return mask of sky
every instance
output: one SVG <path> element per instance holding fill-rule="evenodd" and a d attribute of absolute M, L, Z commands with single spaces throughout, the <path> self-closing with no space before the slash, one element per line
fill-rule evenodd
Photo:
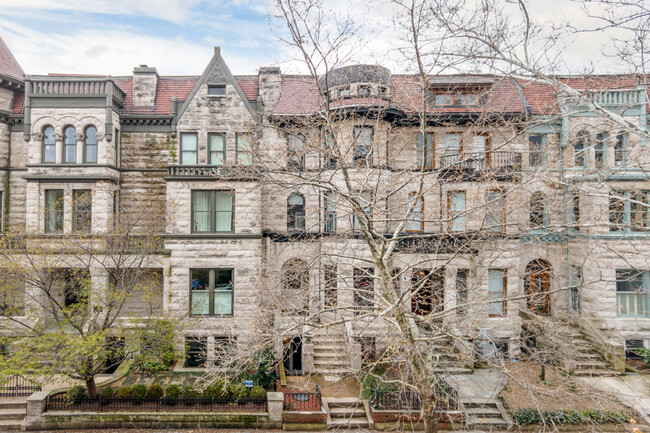
<path fill-rule="evenodd" d="M 271 8 L 267 0 L 0 0 L 0 34 L 26 72 L 30 74 L 62 73 L 112 75 L 131 75 L 133 67 L 143 64 L 156 67 L 160 75 L 199 75 L 210 61 L 214 46 L 221 46 L 222 55 L 235 75 L 256 74 L 259 66 L 280 66 L 284 72 L 305 72 L 298 63 L 291 61 L 291 54 L 278 40 L 281 30 L 267 18 Z M 382 63 L 398 73 L 401 66 L 399 60 L 386 58 L 384 52 L 399 45 L 392 19 L 394 10 L 388 0 L 367 0 L 366 7 L 356 6 L 362 2 L 344 0 L 321 0 L 332 5 L 332 10 L 356 11 L 367 37 L 368 47 L 355 60 L 359 62 Z M 607 37 L 603 32 L 580 35 L 561 48 L 572 62 L 566 69 L 577 70 L 596 63 L 599 72 L 609 72 L 617 68 L 601 49 Z M 539 19 L 560 23 L 566 20 L 580 20 L 579 2 L 569 0 L 528 0 L 531 11 Z"/>

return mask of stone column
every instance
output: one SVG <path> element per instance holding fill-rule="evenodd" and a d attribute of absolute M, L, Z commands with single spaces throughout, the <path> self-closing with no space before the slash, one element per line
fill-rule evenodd
<path fill-rule="evenodd" d="M 40 430 L 42 425 L 44 422 L 42 415 L 45 411 L 46 407 L 46 401 L 49 391 L 37 391 L 27 398 L 26 409 L 26 422 L 25 424 L 26 430 Z"/>
<path fill-rule="evenodd" d="M 267 402 L 268 406 L 269 422 L 273 424 L 277 428 L 281 428 L 283 420 L 283 409 L 284 397 L 282 392 L 267 392 Z"/>

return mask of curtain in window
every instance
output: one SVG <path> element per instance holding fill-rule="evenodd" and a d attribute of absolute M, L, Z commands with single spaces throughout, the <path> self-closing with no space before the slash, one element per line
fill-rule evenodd
<path fill-rule="evenodd" d="M 215 270 L 214 304 L 214 314 L 221 315 L 231 315 L 232 313 L 233 294 L 232 287 L 232 270 L 218 269 L 220 270 Z"/>
<path fill-rule="evenodd" d="M 216 227 L 216 232 L 228 232 L 232 230 L 233 196 L 231 192 L 217 191 L 215 199 Z"/>
<path fill-rule="evenodd" d="M 209 315 L 210 311 L 209 310 L 209 270 L 201 269 L 201 270 L 192 270 L 191 289 L 191 313 L 198 315 Z"/>
<path fill-rule="evenodd" d="M 617 269 L 616 274 L 617 315 L 621 317 L 630 316 L 643 317 L 648 315 L 648 309 L 650 302 L 650 297 L 648 296 L 650 285 L 650 273 L 646 271 L 641 271 L 634 269 Z"/>
<path fill-rule="evenodd" d="M 193 165 L 197 164 L 197 134 L 182 134 L 181 139 L 182 154 L 181 157 L 181 164 L 186 165 Z"/>
<path fill-rule="evenodd" d="M 192 195 L 193 199 L 193 231 L 198 232 L 210 232 L 210 191 L 194 191 Z"/>
<path fill-rule="evenodd" d="M 462 232 L 466 230 L 466 216 L 464 215 L 465 209 L 465 192 L 461 191 L 462 192 L 450 192 L 449 201 L 449 208 L 452 220 L 451 221 L 451 230 L 457 232 Z"/>
<path fill-rule="evenodd" d="M 505 296 L 505 287 L 504 283 L 505 277 L 505 270 L 497 269 L 490 269 L 488 272 L 488 281 L 489 301 L 494 301 L 503 300 Z M 502 316 L 505 312 L 505 301 L 498 302 L 490 302 L 488 305 L 488 312 L 490 316 Z"/>
<path fill-rule="evenodd" d="M 213 134 L 215 135 L 210 135 L 210 165 L 223 165 L 225 160 L 225 141 L 223 135 Z"/>

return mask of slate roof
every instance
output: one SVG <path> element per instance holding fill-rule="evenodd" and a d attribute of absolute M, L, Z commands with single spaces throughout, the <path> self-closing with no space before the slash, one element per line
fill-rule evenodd
<path fill-rule="evenodd" d="M 4 75 L 21 80 L 23 80 L 25 75 L 23 70 L 7 46 L 2 38 L 0 36 L 0 75 Z"/>

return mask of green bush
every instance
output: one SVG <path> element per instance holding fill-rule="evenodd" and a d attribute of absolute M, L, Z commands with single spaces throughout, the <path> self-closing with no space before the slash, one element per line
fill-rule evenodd
<path fill-rule="evenodd" d="M 192 386 L 186 386 L 184 387 L 183 388 L 183 398 L 190 399 L 195 399 L 199 398 L 199 391 L 195 390 Z"/>
<path fill-rule="evenodd" d="M 123 386 L 118 389 L 117 393 L 117 397 L 122 399 L 131 398 L 132 394 L 132 390 L 131 386 Z"/>
<path fill-rule="evenodd" d="M 68 389 L 67 396 L 69 401 L 76 404 L 77 403 L 85 396 L 85 387 L 81 385 L 74 385 L 69 391 Z"/>
<path fill-rule="evenodd" d="M 253 380 L 255 384 L 262 386 L 263 388 L 267 388 L 275 381 L 275 360 L 273 354 L 272 346 L 267 346 L 255 354 L 250 362 L 240 366 L 239 373 L 237 379 L 238 381 Z"/>
<path fill-rule="evenodd" d="M 266 391 L 262 386 L 258 385 L 255 385 L 250 391 L 250 398 L 257 399 L 264 399 L 266 396 Z"/>
<path fill-rule="evenodd" d="M 228 396 L 235 399 L 246 398 L 248 397 L 248 389 L 243 385 L 228 385 Z"/>
<path fill-rule="evenodd" d="M 106 405 L 110 403 L 113 399 L 114 393 L 113 389 L 109 386 L 108 386 L 103 389 L 102 390 L 99 397 L 100 398 L 100 402 L 102 405 Z"/>
<path fill-rule="evenodd" d="M 226 398 L 230 395 L 228 391 L 229 385 L 226 381 L 222 380 L 217 380 L 210 386 L 214 389 L 215 397 L 213 398 Z"/>
<path fill-rule="evenodd" d="M 164 372 L 168 370 L 168 366 L 161 361 L 149 359 L 139 360 L 137 367 L 138 371 L 144 374 L 149 376 Z"/>
<path fill-rule="evenodd" d="M 218 397 L 217 396 L 217 390 L 215 386 L 213 385 L 209 385 L 203 390 L 202 394 L 202 398 L 204 399 L 213 400 Z"/>
<path fill-rule="evenodd" d="M 163 397 L 164 392 L 163 387 L 159 384 L 152 384 L 148 389 L 146 393 L 146 397 L 152 399 L 159 399 Z"/>
<path fill-rule="evenodd" d="M 392 392 L 399 391 L 398 385 L 394 383 L 388 383 L 383 380 L 384 372 L 380 370 L 374 370 L 371 374 L 367 374 L 362 381 L 362 398 L 371 401 L 373 401 L 387 393 Z"/>
<path fill-rule="evenodd" d="M 166 387 L 165 392 L 165 402 L 170 405 L 176 405 L 180 396 L 181 390 L 179 385 L 175 384 L 171 384 Z"/>
<path fill-rule="evenodd" d="M 593 409 L 582 411 L 553 410 L 541 413 L 535 409 L 520 409 L 512 416 L 517 424 L 523 426 L 534 424 L 557 424 L 576 425 L 589 423 L 590 424 L 596 424 L 613 423 L 620 424 L 628 421 L 628 416 L 619 412 L 605 411 L 601 411 Z"/>
<path fill-rule="evenodd" d="M 132 398 L 137 402 L 138 402 L 145 398 L 147 393 L 147 389 L 145 385 L 141 384 L 137 384 L 132 386 Z"/>
<path fill-rule="evenodd" d="M 644 348 L 638 348 L 640 349 L 636 349 L 635 353 L 640 356 L 641 356 L 643 363 L 648 364 L 650 364 L 650 349 Z"/>

